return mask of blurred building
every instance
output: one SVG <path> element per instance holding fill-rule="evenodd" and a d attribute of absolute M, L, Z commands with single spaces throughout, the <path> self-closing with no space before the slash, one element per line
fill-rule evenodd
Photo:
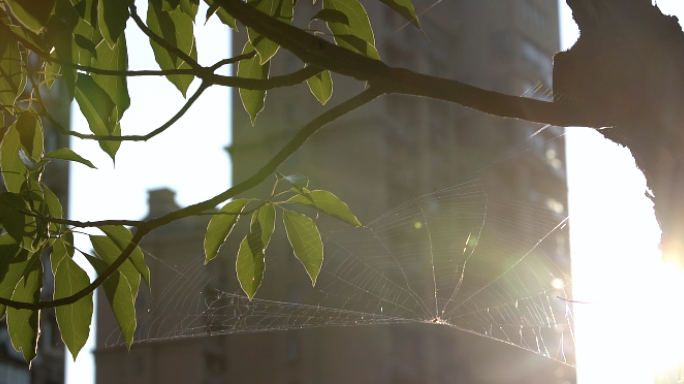
<path fill-rule="evenodd" d="M 564 144 L 561 128 L 539 126 L 514 120 L 503 120 L 440 101 L 394 95 L 381 98 L 333 123 L 315 135 L 281 167 L 281 173 L 303 173 L 310 178 L 312 188 L 330 190 L 346 202 L 364 224 L 408 200 L 479 177 L 485 189 L 511 199 L 543 206 L 562 218 L 567 207 Z M 136 345 L 129 354 L 124 348 L 104 348 L 115 323 L 106 305 L 98 306 L 97 384 L 125 381 L 129 383 L 280 383 L 285 384 L 334 383 L 524 383 L 529 384 L 574 383 L 574 371 L 549 359 L 483 337 L 426 324 L 312 329 L 175 340 Z M 424 35 L 380 2 L 363 2 L 370 16 L 380 57 L 389 64 L 460 81 L 500 93 L 548 98 L 544 91 L 551 89 L 552 56 L 559 48 L 558 3 L 554 0 L 456 0 L 441 2 L 418 0 L 413 3 L 420 15 Z M 323 110 L 305 84 L 267 92 L 266 106 L 253 128 L 236 91 L 233 98 L 233 142 L 229 149 L 233 166 L 233 184 L 243 181 L 265 164 L 298 130 Z M 188 255 L 202 255 L 202 240 L 208 219 L 199 218 L 177 222 L 150 235 L 142 246 L 157 257 L 149 260 L 153 276 L 153 293 L 166 289 L 178 273 L 162 266 L 186 264 Z M 291 268 L 294 277 L 282 283 L 264 284 L 257 297 L 294 302 L 309 282 L 296 262 L 291 267 L 281 262 L 279 276 Z M 203 272 L 228 292 L 240 291 L 234 275 L 234 255 L 242 233 L 225 245 L 226 256 L 213 261 Z M 327 106 L 335 105 L 363 91 L 364 84 L 335 76 L 334 94 Z M 271 75 L 283 75 L 304 67 L 290 52 L 281 51 L 272 62 Z M 175 208 L 172 191 L 156 191 L 150 194 L 150 218 Z M 548 251 L 559 265 L 569 271 L 568 243 L 559 238 Z M 292 254 L 283 233 L 276 233 L 266 257 Z M 305 3 L 297 3 L 298 20 L 304 24 L 316 11 Z M 267 197 L 273 184 L 266 183 L 248 196 Z M 245 33 L 235 36 L 234 55 L 241 54 Z M 144 310 L 149 295 L 141 294 L 138 310 Z M 525 215 L 525 211 L 506 214 Z"/>
<path fill-rule="evenodd" d="M 41 327 L 38 356 L 33 360 L 30 371 L 21 353 L 16 351 L 12 345 L 7 330 L 4 317 L 0 322 L 0 384 L 59 384 L 64 382 L 65 349 L 56 320 L 54 309 L 50 308 L 41 311 L 40 323 Z M 48 165 L 42 180 L 56 195 L 62 204 L 64 213 L 68 213 L 69 179 L 69 165 L 67 161 L 53 160 Z M 70 100 L 66 95 L 66 88 L 61 81 L 57 81 L 50 90 L 46 91 L 42 94 L 44 101 L 53 117 L 64 126 L 69 127 L 70 117 Z M 45 153 L 61 148 L 69 147 L 69 137 L 61 134 L 47 119 L 43 119 Z M 54 282 L 50 267 L 49 251 L 42 255 L 45 272 L 43 276 L 43 288 L 41 294 L 41 300 L 53 300 Z M 5 113 L 5 123 L 10 124 L 14 118 Z M 5 192 L 4 183 L 0 183 L 0 192 Z"/>

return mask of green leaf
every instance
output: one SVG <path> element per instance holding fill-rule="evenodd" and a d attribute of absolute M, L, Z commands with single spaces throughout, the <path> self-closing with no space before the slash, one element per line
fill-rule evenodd
<path fill-rule="evenodd" d="M 418 17 L 410 0 L 380 0 L 381 2 L 389 7 L 400 15 L 412 24 L 419 29 L 421 29 L 421 26 Z"/>
<path fill-rule="evenodd" d="M 271 204 L 266 204 L 256 210 L 252 216 L 250 226 L 250 232 L 257 232 L 261 233 L 261 242 L 265 251 L 269 244 L 272 235 L 275 229 L 275 207 Z"/>
<path fill-rule="evenodd" d="M 263 12 L 279 21 L 287 24 L 291 24 L 293 18 L 294 8 L 294 0 L 247 0 L 247 4 L 251 5 L 262 12 Z M 280 46 L 276 43 L 268 39 L 264 38 L 256 32 L 250 28 L 247 28 L 249 40 L 256 50 L 260 59 L 259 64 L 263 65 L 271 59 L 277 52 Z"/>
<path fill-rule="evenodd" d="M 121 330 L 128 349 L 134 340 L 134 335 L 137 324 L 135 305 L 137 294 L 137 288 L 133 289 L 122 272 L 116 270 L 103 284 L 103 286 L 106 296 Z M 88 255 L 85 255 L 87 259 L 94 268 L 98 274 L 102 274 L 110 265 L 106 262 Z"/>
<path fill-rule="evenodd" d="M 302 191 L 308 187 L 309 181 L 308 177 L 302 174 L 283 175 L 277 172 L 277 176 L 281 179 L 285 179 L 297 189 L 297 190 Z"/>
<path fill-rule="evenodd" d="M 288 210 L 284 210 L 283 218 L 288 239 L 291 245 L 295 255 L 303 264 L 314 286 L 315 284 L 323 262 L 323 245 L 320 234 L 313 220 L 301 214 Z"/>
<path fill-rule="evenodd" d="M 50 217 L 62 219 L 63 215 L 63 208 L 57 196 L 44 184 L 42 184 L 42 188 L 44 192 L 44 198 L 45 204 L 47 208 L 47 212 Z M 54 223 L 48 223 L 49 234 L 54 235 L 58 233 L 60 229 L 60 224 Z"/>
<path fill-rule="evenodd" d="M 70 1 L 59 0 L 55 6 L 55 14 L 49 21 L 48 26 L 48 30 L 45 34 L 46 41 L 49 46 L 54 46 L 54 50 L 50 56 L 69 62 L 80 63 L 78 47 L 74 40 L 74 33 L 81 33 L 77 28 L 80 23 L 80 18 L 79 14 Z M 69 97 L 69 101 L 73 98 L 75 85 L 77 74 L 75 68 L 71 68 L 65 67 L 61 68 L 57 63 L 48 68 L 48 85 L 51 85 L 52 77 L 58 73 L 61 73 L 61 77 L 65 82 Z"/>
<path fill-rule="evenodd" d="M 241 243 L 236 262 L 236 270 L 241 287 L 251 300 L 254 296 L 261 283 L 265 269 L 264 256 L 275 228 L 275 207 L 271 204 L 266 204 L 255 211 L 251 218 L 250 231 Z"/>
<path fill-rule="evenodd" d="M 107 235 L 116 246 L 121 254 L 131 241 L 133 237 L 132 233 L 125 227 L 117 225 L 109 225 L 105 226 L 97 227 Z M 150 271 L 144 260 L 144 254 L 138 245 L 128 258 L 127 262 L 130 261 L 150 288 Z"/>
<path fill-rule="evenodd" d="M 313 16 L 310 20 L 321 20 L 327 22 L 331 22 L 340 23 L 345 25 L 349 25 L 349 20 L 347 16 L 342 12 L 337 10 L 331 9 L 322 9 Z"/>
<path fill-rule="evenodd" d="M 62 148 L 50 152 L 43 157 L 46 158 L 57 159 L 77 162 L 85 165 L 93 169 L 97 169 L 89 160 L 85 159 L 71 150 L 67 148 Z"/>
<path fill-rule="evenodd" d="M 265 270 L 264 255 L 264 248 L 261 239 L 261 233 L 250 232 L 242 241 L 239 248 L 236 263 L 236 269 L 238 280 L 242 289 L 251 301 L 261 284 Z"/>
<path fill-rule="evenodd" d="M 20 193 L 22 184 L 25 182 L 27 175 L 27 169 L 19 155 L 19 151 L 21 147 L 19 132 L 16 130 L 16 122 L 9 127 L 0 144 L 0 166 L 4 183 L 8 192 Z"/>
<path fill-rule="evenodd" d="M 108 265 L 112 264 L 120 256 L 121 251 L 118 245 L 108 236 L 99 236 L 91 235 L 90 239 L 96 254 Z M 137 296 L 141 278 L 141 273 L 136 268 L 129 257 L 118 269 L 120 273 L 124 276 L 135 296 L 133 302 Z"/>
<path fill-rule="evenodd" d="M 99 49 L 111 49 L 108 44 L 103 44 L 104 39 L 99 29 L 90 24 L 83 19 L 79 19 L 73 31 L 74 38 L 71 47 L 73 57 L 80 65 L 93 66 L 92 62 L 93 58 L 99 57 L 97 51 L 99 46 L 104 45 Z M 106 69 L 110 69 L 108 66 Z M 126 36 L 122 34 L 121 36 Z"/>
<path fill-rule="evenodd" d="M 308 193 L 296 195 L 287 200 L 286 202 L 299 204 L 315 208 L 327 214 L 337 218 L 350 224 L 359 227 L 362 225 L 350 210 L 347 204 L 343 202 L 336 196 L 329 191 L 319 190 L 315 190 Z"/>
<path fill-rule="evenodd" d="M 328 27 L 334 35 L 336 43 L 340 46 L 361 54 L 373 59 L 379 60 L 379 55 L 375 46 L 374 35 L 365 9 L 359 1 L 355 0 L 323 0 L 323 9 L 340 11 L 347 16 L 348 24 L 337 22 L 327 22 Z"/>
<path fill-rule="evenodd" d="M 333 83 L 331 75 L 329 69 L 319 73 L 307 79 L 307 83 L 309 87 L 311 92 L 321 104 L 325 105 L 332 95 L 333 91 Z"/>
<path fill-rule="evenodd" d="M 11 307 L 7 309 L 7 326 L 10 339 L 15 350 L 22 353 L 25 360 L 30 363 L 36 357 L 39 335 L 38 330 L 40 313 L 36 310 L 16 309 Z M 37 303 L 40 299 L 40 291 L 42 287 L 42 264 L 38 255 L 33 255 L 29 260 L 22 273 L 22 277 L 17 284 L 12 295 L 11 300 L 29 303 Z"/>
<path fill-rule="evenodd" d="M 125 34 L 121 34 L 115 45 L 111 46 L 107 44 L 99 44 L 96 48 L 96 54 L 92 64 L 93 67 L 101 69 L 124 71 L 128 69 L 128 63 L 127 48 Z M 107 94 L 113 102 L 116 113 L 116 122 L 118 123 L 122 117 L 125 110 L 129 109 L 130 101 L 127 85 L 127 81 L 125 76 L 110 76 L 93 74 L 92 78 Z"/>
<path fill-rule="evenodd" d="M 221 21 L 221 22 L 228 26 L 237 32 L 238 30 L 235 18 L 227 12 L 224 8 L 220 7 L 219 3 L 212 0 L 204 0 L 209 6 L 208 11 L 207 9 L 205 24 L 215 12 Z"/>
<path fill-rule="evenodd" d="M 30 210 L 25 200 L 17 194 L 9 192 L 0 193 L 0 221 L 5 229 L 14 240 L 16 242 L 25 249 L 34 252 L 37 250 L 37 245 L 33 244 L 36 239 L 37 231 L 37 225 L 35 217 L 27 215 L 21 212 Z"/>
<path fill-rule="evenodd" d="M 93 297 L 92 293 L 72 304 L 56 307 L 56 318 L 60 331 L 62 339 L 75 360 L 78 354 L 88 339 L 93 311 Z M 88 275 L 72 258 L 74 249 L 57 240 L 53 246 L 51 257 L 51 264 L 54 277 L 54 296 L 55 300 L 73 295 L 91 284 Z"/>
<path fill-rule="evenodd" d="M 83 74 L 79 74 L 76 84 L 75 96 L 81 110 L 88 122 L 91 131 L 97 135 L 120 136 L 120 126 L 116 120 L 117 114 L 114 103 L 106 91 L 101 88 L 90 76 Z M 121 144 L 119 141 L 100 141 L 99 145 L 113 160 Z"/>
<path fill-rule="evenodd" d="M 194 21 L 199 7 L 199 0 L 181 0 L 180 3 L 180 7 L 183 12 L 187 15 Z"/>
<path fill-rule="evenodd" d="M 16 122 L 16 128 L 19 133 L 20 141 L 25 153 L 31 161 L 36 162 L 40 160 L 43 155 L 44 146 L 43 148 L 44 139 L 42 123 L 36 114 L 32 112 L 25 112 L 20 114 Z"/>
<path fill-rule="evenodd" d="M 26 27 L 36 33 L 40 32 L 48 22 L 51 16 L 55 4 L 55 0 L 5 0 L 5 3 L 10 6 L 12 14 Z"/>
<path fill-rule="evenodd" d="M 30 253 L 26 250 L 20 247 L 8 233 L 4 233 L 0 235 L 0 297 L 10 299 L 18 282 L 21 278 L 27 262 Z M 5 313 L 6 305 L 0 304 L 0 319 Z"/>
<path fill-rule="evenodd" d="M 239 218 L 240 214 L 250 199 L 238 199 L 224 205 L 219 212 L 213 216 L 208 225 L 204 243 L 205 253 L 205 265 L 217 256 L 218 251 L 232 231 Z"/>
<path fill-rule="evenodd" d="M 266 91 L 262 90 L 255 90 L 239 89 L 239 93 L 244 107 L 250 116 L 252 125 L 254 125 L 257 116 L 264 108 L 264 104 L 266 95 Z M 270 68 L 270 61 L 261 66 L 259 62 L 259 56 L 257 55 L 249 59 L 242 60 L 238 63 L 237 76 L 242 78 L 257 79 L 268 79 Z M 252 53 L 254 49 L 250 42 L 247 42 L 243 50 L 243 54 Z"/>
<path fill-rule="evenodd" d="M 26 76 L 22 62 L 23 61 L 18 43 L 9 36 L 4 30 L 0 30 L 0 104 L 10 108 L 7 109 L 10 113 L 14 114 L 14 108 L 11 108 L 23 91 L 26 83 Z"/>
<path fill-rule="evenodd" d="M 21 26 L 15 25 L 8 26 L 13 32 L 26 40 L 30 43 L 46 51 L 47 51 L 45 42 L 41 36 L 37 35 L 28 29 Z"/>
<path fill-rule="evenodd" d="M 130 0 L 99 0 L 97 9 L 98 15 L 98 25 L 103 36 L 109 45 L 113 47 L 117 42 L 119 38 L 123 33 L 126 26 L 126 22 L 129 16 L 128 5 Z"/>
<path fill-rule="evenodd" d="M 180 0 L 161 0 L 161 5 L 162 9 L 168 11 L 172 11 L 176 9 L 180 4 Z"/>
<path fill-rule="evenodd" d="M 184 13 L 182 9 L 178 8 L 170 12 L 166 11 L 161 8 L 161 4 L 157 1 L 150 1 L 147 18 L 148 27 L 156 34 L 162 37 L 171 45 L 177 48 L 195 60 L 197 60 L 197 54 L 195 40 L 193 33 L 193 21 L 191 17 Z M 192 67 L 176 55 L 171 53 L 160 45 L 150 39 L 150 42 L 153 49 L 156 61 L 162 70 L 177 69 L 191 69 Z M 195 77 L 192 75 L 168 75 L 167 79 L 177 87 L 185 98 L 188 87 Z"/>
<path fill-rule="evenodd" d="M 79 17 L 89 24 L 96 27 L 97 26 L 98 10 L 97 12 L 98 4 L 98 0 L 72 0 L 71 3 L 73 3 L 73 7 L 78 13 Z"/>

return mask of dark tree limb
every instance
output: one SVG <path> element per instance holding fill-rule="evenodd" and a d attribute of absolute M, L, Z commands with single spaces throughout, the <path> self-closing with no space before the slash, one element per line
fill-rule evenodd
<path fill-rule="evenodd" d="M 665 259 L 684 264 L 684 117 L 684 36 L 675 16 L 666 16 L 649 0 L 567 0 L 581 33 L 578 41 L 570 50 L 556 55 L 554 69 L 554 90 L 558 98 L 567 99 L 591 117 L 603 116 L 613 123 L 599 131 L 603 136 L 628 148 L 646 177 L 655 207 L 656 217 L 662 230 L 661 245 Z"/>
<path fill-rule="evenodd" d="M 405 69 L 391 67 L 385 64 L 340 47 L 305 31 L 278 21 L 239 0 L 216 0 L 223 8 L 244 24 L 298 56 L 302 61 L 360 80 L 369 82 L 373 86 L 385 92 L 421 96 L 457 103 L 489 114 L 559 126 L 577 126 L 602 127 L 611 125 L 610 120 L 601 116 L 588 116 L 573 104 L 543 101 L 527 98 L 512 96 L 481 89 L 458 81 L 421 74 Z"/>

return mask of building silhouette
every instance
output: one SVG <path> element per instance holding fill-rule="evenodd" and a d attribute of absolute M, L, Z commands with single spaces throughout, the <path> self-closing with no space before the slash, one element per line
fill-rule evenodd
<path fill-rule="evenodd" d="M 561 128 L 539 126 L 520 121 L 495 118 L 450 103 L 391 94 L 345 116 L 316 134 L 282 166 L 279 172 L 307 174 L 312 188 L 332 191 L 350 206 L 363 224 L 413 198 L 479 177 L 486 193 L 494 191 L 506 198 L 547 207 L 548 211 L 562 218 L 567 207 L 564 144 Z M 129 354 L 123 347 L 107 347 L 117 326 L 107 305 L 98 305 L 97 383 L 280 383 L 285 384 L 334 383 L 573 383 L 574 371 L 549 359 L 482 337 L 428 324 L 400 324 L 354 327 L 331 327 L 172 340 L 135 345 Z M 380 57 L 390 65 L 444 77 L 507 94 L 546 97 L 543 90 L 551 89 L 552 56 L 559 48 L 558 3 L 551 0 L 457 0 L 441 2 L 418 0 L 413 3 L 420 14 L 424 35 L 380 2 L 364 3 L 370 17 Z M 266 106 L 253 128 L 236 91 L 233 98 L 233 141 L 229 149 L 233 168 L 233 185 L 251 176 L 304 125 L 323 111 L 305 84 L 268 91 Z M 178 221 L 147 236 L 142 247 L 156 257 L 148 258 L 153 278 L 152 292 L 161 292 L 175 280 L 179 271 L 171 271 L 163 265 L 185 265 L 188 256 L 200 257 L 208 217 Z M 300 264 L 293 259 L 283 231 L 277 230 L 265 257 L 277 260 L 277 272 L 268 273 L 257 297 L 295 303 L 311 289 Z M 240 291 L 234 272 L 234 254 L 246 228 L 243 222 L 222 250 L 224 254 L 199 273 L 217 283 L 212 287 L 227 292 Z M 365 84 L 334 76 L 334 94 L 327 107 L 337 104 L 363 91 Z M 177 208 L 170 190 L 151 191 L 149 217 L 158 216 Z M 271 76 L 290 73 L 304 66 L 295 56 L 283 50 L 271 63 Z M 160 308 L 155 325 L 142 324 L 139 333 L 173 334 L 176 323 L 163 321 L 165 310 Z M 569 271 L 568 245 L 559 238 L 547 251 L 562 269 Z M 316 12 L 309 4 L 297 3 L 298 20 L 303 23 Z M 245 196 L 267 198 L 273 184 L 267 182 Z M 234 55 L 242 53 L 245 33 L 235 36 Z M 137 310 L 144 311 L 153 299 L 141 292 Z M 526 212 L 488 212 L 488 215 L 526 215 Z"/>

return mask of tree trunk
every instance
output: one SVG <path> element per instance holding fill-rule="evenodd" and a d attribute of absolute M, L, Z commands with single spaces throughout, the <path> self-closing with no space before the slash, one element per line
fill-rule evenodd
<path fill-rule="evenodd" d="M 612 125 L 598 130 L 606 137 L 628 148 L 646 177 L 649 190 L 647 194 L 654 202 L 656 216 L 662 231 L 661 243 L 664 259 L 684 265 L 684 133 L 681 129 L 684 115 L 684 36 L 676 17 L 666 16 L 649 0 L 567 0 L 581 33 L 578 42 L 569 50 L 555 55 L 554 72 L 554 87 L 555 101 L 571 103 L 579 107 L 588 118 L 608 117 Z"/>

